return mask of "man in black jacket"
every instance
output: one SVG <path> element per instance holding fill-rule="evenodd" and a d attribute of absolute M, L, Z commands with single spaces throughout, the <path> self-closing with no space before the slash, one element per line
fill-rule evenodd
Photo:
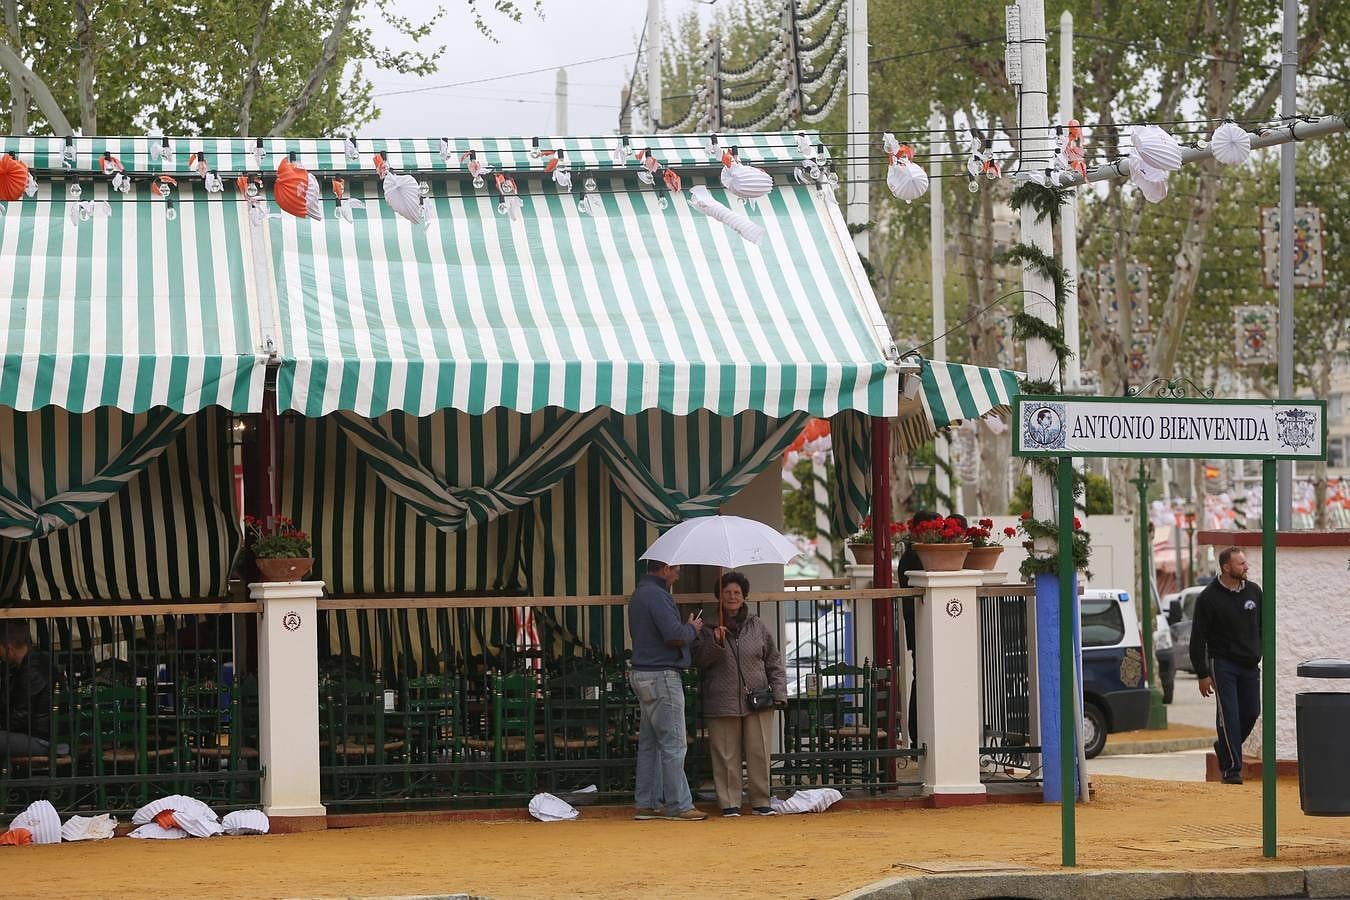
<path fill-rule="evenodd" d="M 51 733 L 52 691 L 50 661 L 46 655 L 32 649 L 28 621 L 20 619 L 0 620 L 0 659 L 4 664 L 4 684 L 3 705 L 0 709 L 0 765 L 13 757 L 41 756 L 47 754 Z"/>
<path fill-rule="evenodd" d="M 1260 587 L 1247 580 L 1248 566 L 1244 552 L 1235 547 L 1228 547 L 1219 554 L 1220 576 L 1206 586 L 1196 601 L 1190 641 L 1190 653 L 1202 697 L 1217 694 L 1216 726 L 1218 738 L 1215 747 L 1224 784 L 1241 784 L 1242 746 L 1260 715 L 1261 608 L 1262 594 Z"/>

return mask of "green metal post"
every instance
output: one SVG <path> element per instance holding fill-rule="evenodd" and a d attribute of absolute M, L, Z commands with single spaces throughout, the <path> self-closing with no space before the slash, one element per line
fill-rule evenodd
<path fill-rule="evenodd" d="M 1071 457 L 1061 457 L 1058 462 L 1059 536 L 1059 568 L 1058 575 L 1059 597 L 1060 711 L 1060 733 L 1062 864 L 1068 868 L 1076 865 L 1075 801 L 1077 796 L 1075 774 L 1077 759 L 1077 735 L 1075 707 L 1079 700 L 1074 689 L 1076 664 L 1074 634 L 1076 630 L 1073 590 L 1073 471 Z"/>
<path fill-rule="evenodd" d="M 1275 748 L 1276 692 L 1276 462 L 1267 458 L 1262 464 L 1263 497 L 1262 526 L 1262 592 L 1263 598 L 1261 622 L 1263 647 L 1262 662 L 1262 757 L 1263 855 L 1268 858 L 1276 857 L 1276 752 Z"/>
<path fill-rule="evenodd" d="M 1139 538 L 1140 544 L 1140 587 L 1141 629 L 1143 633 L 1143 652 L 1148 675 L 1148 685 L 1150 698 L 1148 724 L 1149 729 L 1167 729 L 1167 715 L 1161 688 L 1159 684 L 1154 646 L 1151 577 L 1151 550 L 1147 498 L 1148 487 L 1154 482 L 1148 477 L 1145 459 L 1140 458 L 1138 466 L 1138 476 L 1130 481 L 1138 488 Z"/>

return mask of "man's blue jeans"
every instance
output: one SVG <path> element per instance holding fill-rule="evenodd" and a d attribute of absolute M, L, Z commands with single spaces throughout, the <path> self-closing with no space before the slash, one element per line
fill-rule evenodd
<path fill-rule="evenodd" d="M 1242 745 L 1251 732 L 1261 713 L 1260 680 L 1260 667 L 1245 667 L 1221 658 L 1211 660 L 1213 684 L 1216 695 L 1216 724 L 1217 730 L 1216 753 L 1223 776 L 1236 776 L 1242 773 Z"/>
<path fill-rule="evenodd" d="M 693 807 L 693 800 L 683 767 L 687 750 L 683 686 L 679 673 L 674 670 L 648 671 L 634 670 L 630 676 L 630 682 L 639 701 L 641 717 L 637 757 L 635 802 L 638 809 L 654 809 L 664 807 L 664 815 L 673 816 Z"/>

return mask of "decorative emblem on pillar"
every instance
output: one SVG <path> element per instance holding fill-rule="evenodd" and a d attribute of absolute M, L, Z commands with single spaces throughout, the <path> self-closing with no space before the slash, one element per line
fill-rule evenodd
<path fill-rule="evenodd" d="M 963 605 L 959 599 L 950 599 L 946 605 L 946 612 L 951 618 L 956 618 L 962 615 L 963 611 Z"/>
<path fill-rule="evenodd" d="M 282 623 L 284 628 L 289 631 L 297 631 L 301 626 L 302 622 L 300 614 L 294 610 L 290 610 L 285 613 L 282 618 Z"/>

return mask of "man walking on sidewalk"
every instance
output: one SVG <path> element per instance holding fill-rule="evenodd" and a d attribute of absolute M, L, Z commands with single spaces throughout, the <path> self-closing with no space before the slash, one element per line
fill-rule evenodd
<path fill-rule="evenodd" d="M 1242 746 L 1260 715 L 1261 608 L 1262 588 L 1247 580 L 1248 564 L 1244 553 L 1236 547 L 1228 547 L 1219 554 L 1220 574 L 1197 598 L 1191 633 L 1190 653 L 1202 696 L 1217 695 L 1216 724 L 1218 738 L 1215 748 L 1224 784 L 1242 784 Z"/>
<path fill-rule="evenodd" d="M 680 574 L 680 567 L 648 560 L 648 569 L 629 600 L 629 630 L 632 641 L 632 671 L 629 679 L 640 705 L 640 726 L 636 770 L 636 820 L 667 818 L 688 821 L 706 820 L 707 815 L 694 807 L 691 791 L 683 768 L 687 749 L 682 671 L 691 665 L 691 646 L 697 641 L 702 622 L 698 615 L 692 615 L 683 623 L 670 590 Z"/>

